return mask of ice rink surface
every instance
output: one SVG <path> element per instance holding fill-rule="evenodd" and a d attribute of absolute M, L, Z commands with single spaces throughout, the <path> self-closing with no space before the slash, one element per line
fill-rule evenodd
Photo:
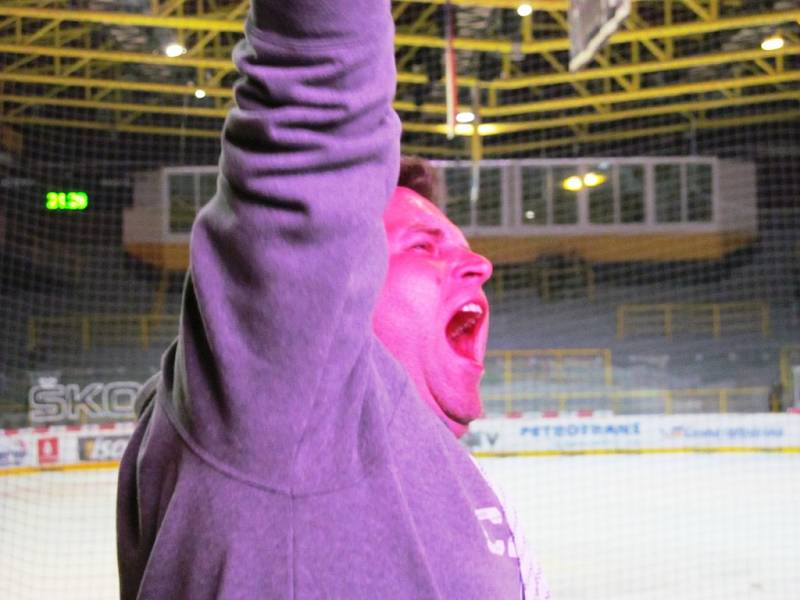
<path fill-rule="evenodd" d="M 680 454 L 483 459 L 481 463 L 517 508 L 532 547 L 540 559 L 556 600 L 800 600 L 800 454 Z M 44 599 L 69 600 L 111 599 L 117 596 L 114 529 L 116 471 L 53 472 L 0 477 L 0 598 L 11 600 Z"/>

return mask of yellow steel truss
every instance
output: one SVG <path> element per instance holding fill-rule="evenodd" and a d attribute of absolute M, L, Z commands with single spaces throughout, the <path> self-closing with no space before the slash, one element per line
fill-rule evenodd
<path fill-rule="evenodd" d="M 421 48 L 438 55 L 444 44 L 436 18 L 443 0 L 406 0 L 393 2 L 400 83 L 396 107 L 402 114 L 406 132 L 424 137 L 409 140 L 409 149 L 440 156 L 460 156 L 478 150 L 485 157 L 581 143 L 611 141 L 698 129 L 744 125 L 796 118 L 800 107 L 800 67 L 795 57 L 800 53 L 800 10 L 749 10 L 738 0 L 639 0 L 630 19 L 588 69 L 578 73 L 567 72 L 567 0 L 532 0 L 533 16 L 518 19 L 518 32 L 512 37 L 499 36 L 492 30 L 461 33 L 454 44 L 463 54 L 486 53 L 500 57 L 503 69 L 493 80 L 480 79 L 476 73 L 463 72 L 458 85 L 478 91 L 481 127 L 462 126 L 459 133 L 470 138 L 461 147 L 445 144 L 444 103 L 439 92 L 418 102 L 413 89 L 426 85 L 441 90 L 442 84 L 414 67 Z M 249 0 L 149 0 L 147 12 L 76 10 L 65 0 L 5 0 L 0 6 L 0 121 L 12 125 L 75 127 L 152 134 L 217 138 L 221 121 L 233 96 L 231 50 L 240 35 Z M 173 59 L 146 47 L 126 47 L 105 34 L 109 29 L 138 31 L 166 30 L 187 48 L 186 53 Z M 780 31 L 788 43 L 770 52 L 752 42 L 726 48 L 703 42 L 710 35 L 734 35 L 739 31 Z M 465 11 L 475 7 L 513 12 L 519 0 L 451 0 Z M 74 118 L 70 112 L 36 114 L 32 107 L 76 108 Z M 188 120 L 179 126 L 151 120 L 155 114 Z M 724 110 L 750 106 L 760 110 L 741 118 Z M 535 70 L 521 66 L 520 58 L 537 57 Z M 193 96 L 198 87 L 205 92 L 204 102 L 195 101 Z M 148 68 L 166 70 L 170 76 L 149 75 Z M 526 132 L 541 132 L 535 139 L 518 138 Z M 140 69 L 136 78 L 123 76 L 133 67 Z M 104 119 L 91 119 L 91 111 L 104 111 Z"/>

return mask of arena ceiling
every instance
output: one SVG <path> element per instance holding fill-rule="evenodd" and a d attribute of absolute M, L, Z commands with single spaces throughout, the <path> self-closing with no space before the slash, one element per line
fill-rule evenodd
<path fill-rule="evenodd" d="M 395 105 L 403 120 L 405 150 L 432 156 L 505 156 L 579 144 L 612 142 L 701 130 L 794 121 L 800 116 L 800 0 L 638 0 L 626 25 L 588 67 L 578 73 L 568 73 L 567 0 L 531 0 L 532 15 L 519 17 L 517 0 L 451 0 L 457 11 L 458 84 L 461 107 L 478 115 L 474 124 L 462 125 L 455 141 L 447 138 L 442 62 L 444 0 L 413 0 L 392 2 L 397 29 L 398 92 Z M 72 128 L 158 136 L 218 138 L 236 77 L 229 55 L 240 34 L 250 0 L 4 0 L 0 5 L 0 120 L 7 141 L 34 128 Z M 784 44 L 779 48 L 762 50 L 762 41 L 777 34 Z M 186 52 L 172 58 L 164 53 L 170 42 L 182 45 Z"/>

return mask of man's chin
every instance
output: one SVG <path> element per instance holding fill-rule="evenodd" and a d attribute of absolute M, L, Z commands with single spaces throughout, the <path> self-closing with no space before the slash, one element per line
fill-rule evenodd
<path fill-rule="evenodd" d="M 453 404 L 448 407 L 439 405 L 445 416 L 446 422 L 450 430 L 458 437 L 463 436 L 467 431 L 471 422 L 481 417 L 483 412 L 481 402 L 478 396 L 469 397 L 472 395 L 467 393 L 459 399 L 458 404 Z"/>
<path fill-rule="evenodd" d="M 448 369 L 443 377 L 432 381 L 433 385 L 428 386 L 431 394 L 438 407 L 437 411 L 443 418 L 449 429 L 458 437 L 462 436 L 468 431 L 469 423 L 482 416 L 483 410 L 479 388 L 481 377 L 481 371 L 469 369 L 465 371 L 462 363 L 458 369 Z"/>
<path fill-rule="evenodd" d="M 446 418 L 446 424 L 452 433 L 458 438 L 460 438 L 467 433 L 469 426 L 458 422 L 453 420 L 449 418 Z"/>

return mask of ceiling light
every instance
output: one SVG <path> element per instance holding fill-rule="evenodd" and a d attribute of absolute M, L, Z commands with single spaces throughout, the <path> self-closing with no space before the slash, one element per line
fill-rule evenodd
<path fill-rule="evenodd" d="M 482 136 L 498 134 L 500 130 L 496 123 L 483 123 L 478 126 L 478 134 Z"/>
<path fill-rule="evenodd" d="M 175 58 L 182 55 L 186 53 L 186 48 L 180 44 L 176 43 L 171 43 L 164 48 L 164 52 L 167 56 L 171 58 Z"/>
<path fill-rule="evenodd" d="M 761 47 L 764 51 L 775 51 L 780 49 L 784 47 L 785 43 L 783 37 L 779 34 L 775 34 L 768 37 L 763 40 Z"/>
<path fill-rule="evenodd" d="M 577 192 L 583 188 L 584 183 L 581 177 L 577 175 L 572 176 L 568 177 L 562 181 L 562 188 L 567 191 Z"/>
<path fill-rule="evenodd" d="M 456 120 L 458 123 L 465 124 L 472 123 L 475 119 L 475 115 L 471 112 L 466 111 L 464 112 L 457 113 Z"/>
<path fill-rule="evenodd" d="M 517 12 L 519 16 L 524 17 L 530 16 L 533 12 L 533 7 L 527 3 L 523 3 L 517 8 Z"/>
<path fill-rule="evenodd" d="M 500 130 L 497 124 L 493 123 L 486 123 L 478 125 L 477 132 L 479 136 L 487 136 L 499 134 Z M 457 123 L 455 126 L 455 134 L 459 136 L 473 136 L 476 132 L 474 124 L 466 123 Z M 446 126 L 441 126 L 439 130 L 444 134 L 446 131 Z"/>
<path fill-rule="evenodd" d="M 197 89 L 194 94 L 197 99 L 202 99 L 206 97 L 207 95 L 206 91 L 202 89 Z"/>
<path fill-rule="evenodd" d="M 585 174 L 583 178 L 583 184 L 588 187 L 596 187 L 602 185 L 607 179 L 606 175 L 599 173 L 594 172 L 590 172 Z"/>
<path fill-rule="evenodd" d="M 527 220 L 531 220 L 535 219 L 535 212 L 531 210 L 525 212 L 525 217 Z"/>

